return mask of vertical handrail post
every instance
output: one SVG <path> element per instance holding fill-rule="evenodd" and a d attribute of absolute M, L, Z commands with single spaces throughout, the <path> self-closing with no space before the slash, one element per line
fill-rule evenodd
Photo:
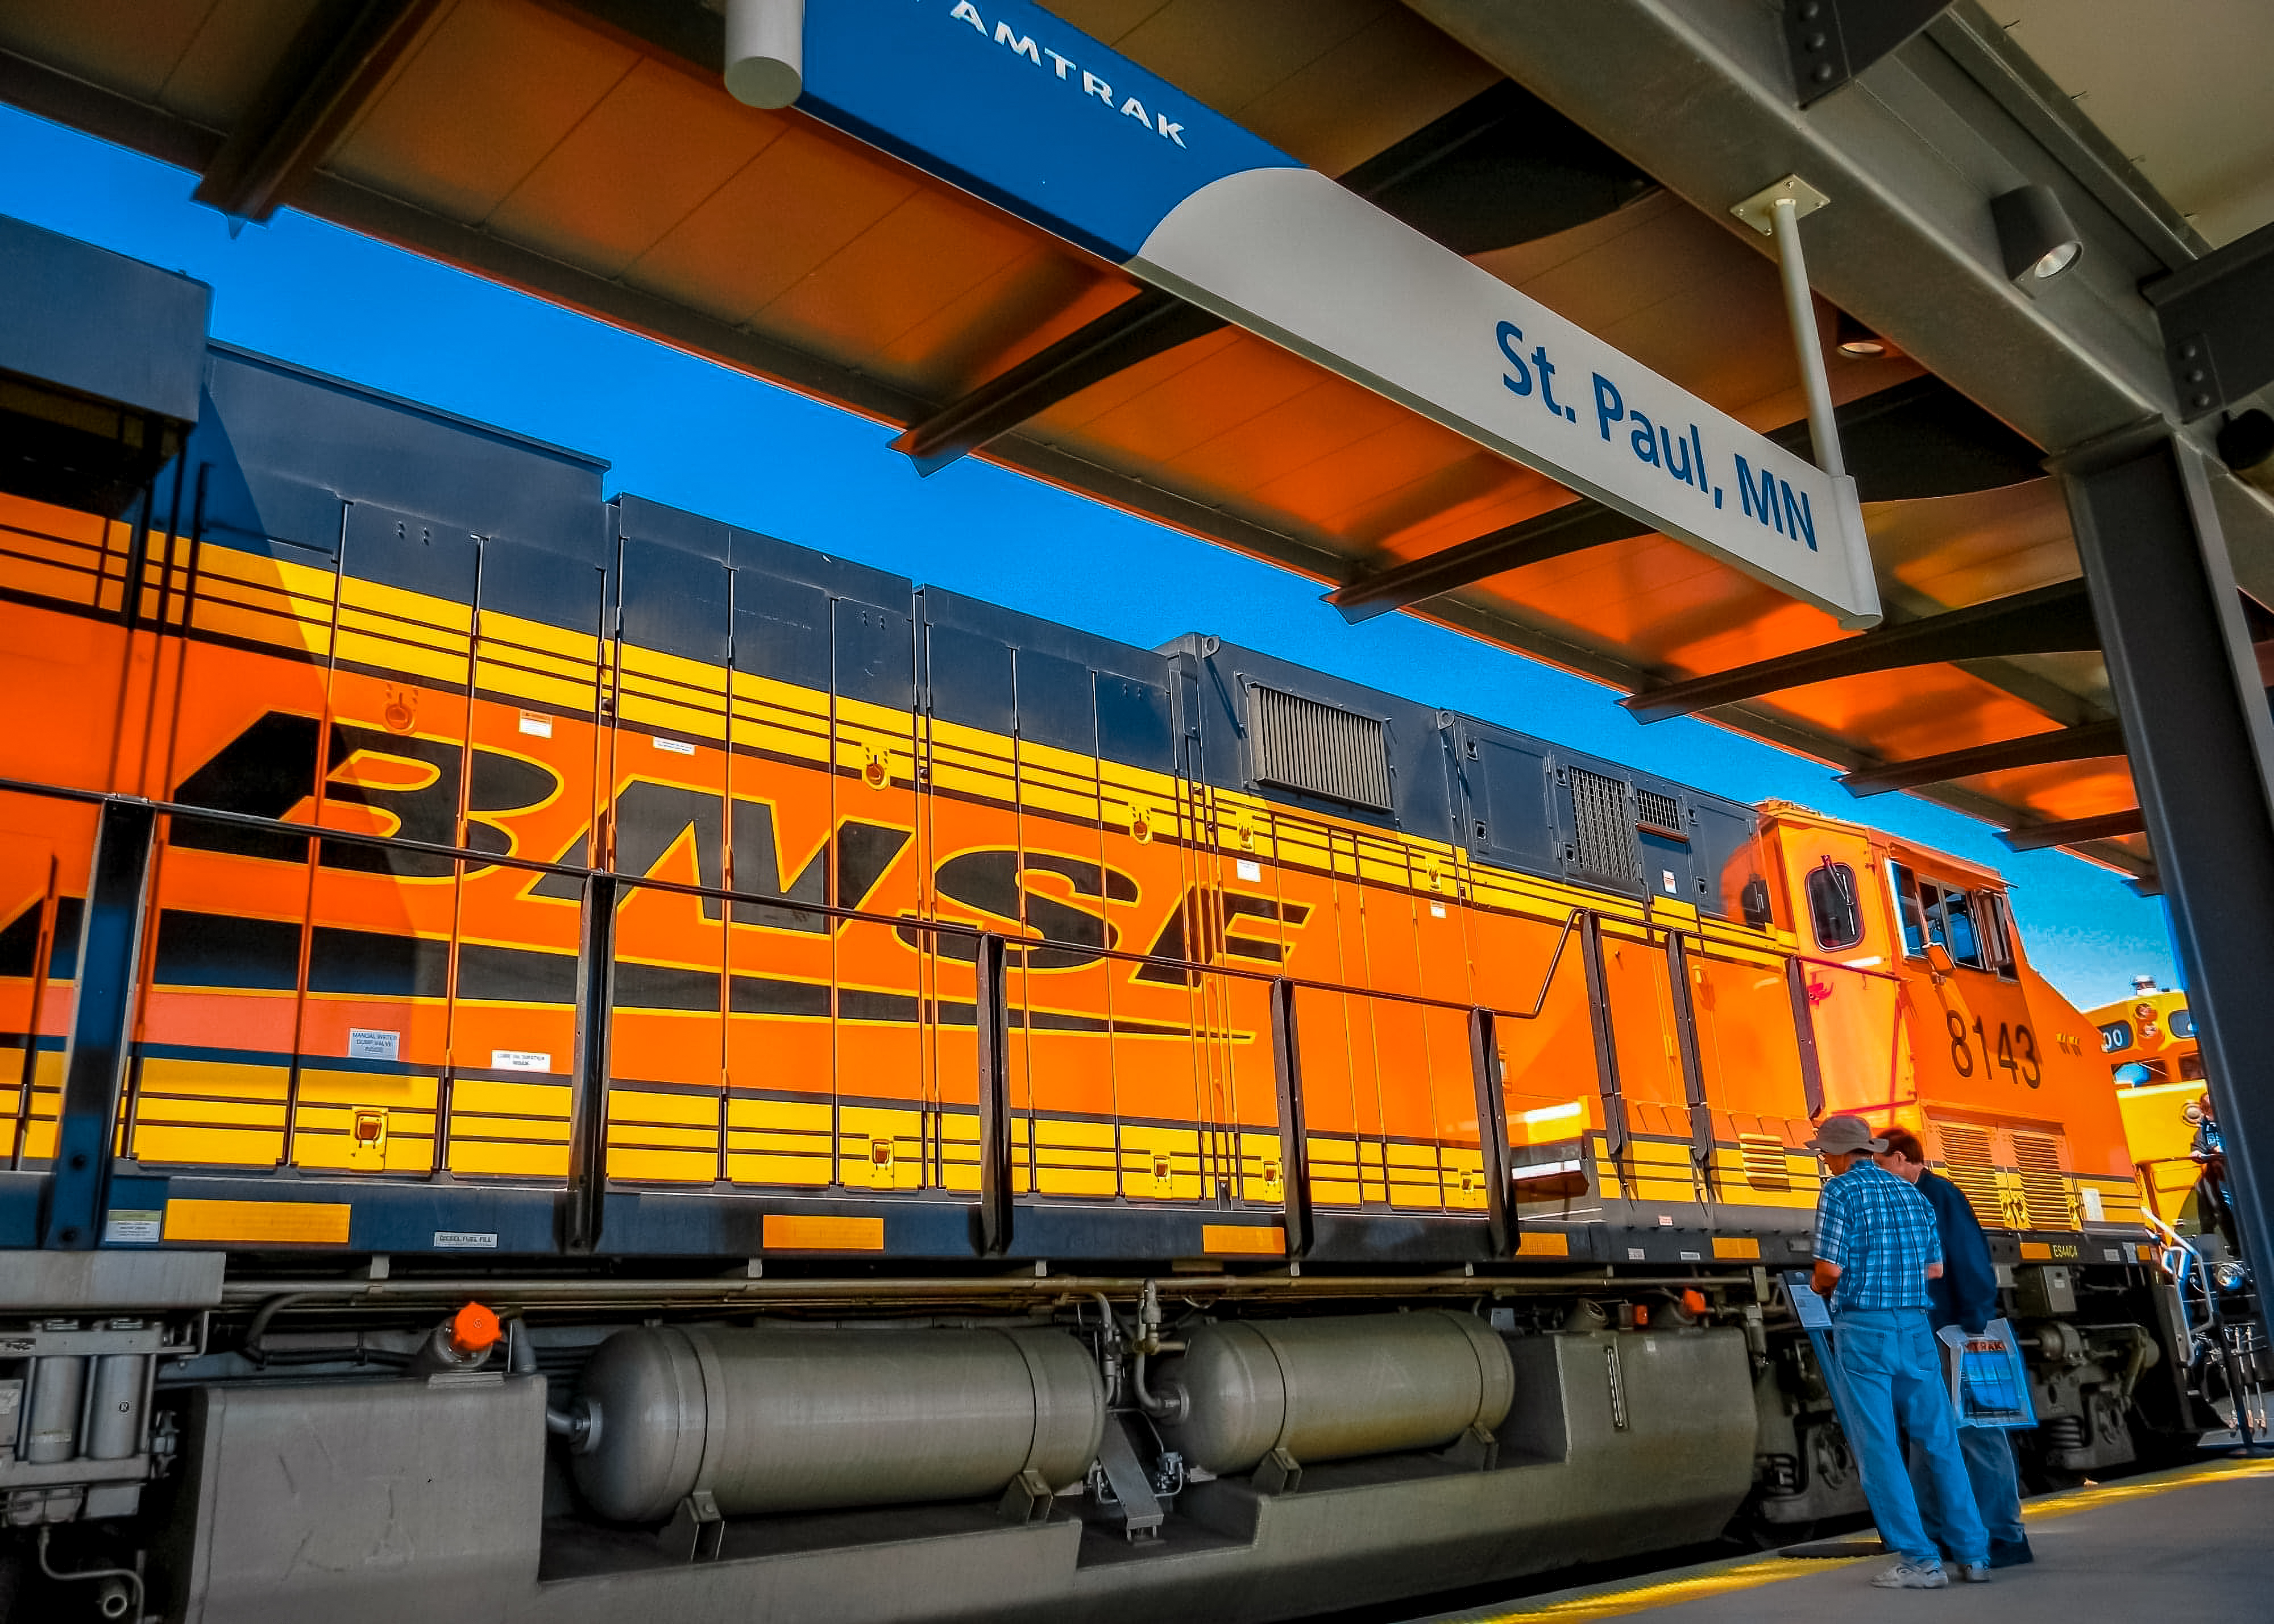
<path fill-rule="evenodd" d="M 1813 1026 L 1806 966 L 1798 958 L 1787 960 L 1787 983 L 1798 1051 L 1805 1104 L 1811 1122 L 1819 1121 L 1826 1106 L 1820 1058 Z"/>
<path fill-rule="evenodd" d="M 1582 947 L 1600 1094 L 1605 1126 L 1607 1153 L 1615 1163 L 1622 1161 L 1627 1149 L 1628 1133 L 1603 951 L 1600 915 L 1590 911 L 1581 917 Z"/>
<path fill-rule="evenodd" d="M 156 809 L 147 801 L 118 798 L 102 803 L 79 943 L 71 1038 L 65 1063 L 56 1148 L 47 1188 L 41 1244 L 49 1250 L 91 1250 L 100 1242 L 117 1135 L 147 909 L 147 891 L 156 827 Z"/>
<path fill-rule="evenodd" d="M 1007 1071 L 1008 1049 L 1005 937 L 990 931 L 979 936 L 975 964 L 975 1016 L 976 1034 L 979 1123 L 979 1245 L 983 1255 L 1002 1256 L 1010 1244 L 1013 1218 L 1011 1120 Z"/>
<path fill-rule="evenodd" d="M 1668 967 L 1679 1055 L 1690 1116 L 1693 1162 L 1700 1190 L 1717 1194 L 1713 1180 L 1713 1135 L 1711 1107 L 1704 1075 L 1689 959 L 1683 931 L 1670 930 L 1668 936 Z"/>
<path fill-rule="evenodd" d="M 1480 1147 L 1487 1198 L 1487 1234 L 1495 1258 L 1508 1256 L 1514 1243 L 1516 1224 L 1510 1186 L 1510 1158 L 1504 1091 L 1502 1081 L 1495 1019 L 1489 1009 L 1472 1009 L 1469 1026 Z"/>
<path fill-rule="evenodd" d="M 33 980 L 27 1019 L 26 1049 L 19 1077 L 16 1112 L 7 1166 L 12 1170 L 21 1170 L 28 1140 L 31 1116 L 35 1099 L 44 1004 L 51 974 L 59 906 L 59 862 L 50 854 L 47 886 L 42 898 L 35 936 Z"/>
<path fill-rule="evenodd" d="M 577 989 L 575 1089 L 563 1240 L 568 1252 L 588 1254 L 600 1243 L 608 1174 L 606 1134 L 614 997 L 614 929 L 621 882 L 612 874 L 592 873 L 584 880 Z"/>
<path fill-rule="evenodd" d="M 1296 1008 L 1297 989 L 1291 980 L 1283 977 L 1273 981 L 1269 994 L 1281 1154 L 1284 1233 L 1287 1256 L 1292 1260 L 1306 1255 L 1314 1239 Z"/>

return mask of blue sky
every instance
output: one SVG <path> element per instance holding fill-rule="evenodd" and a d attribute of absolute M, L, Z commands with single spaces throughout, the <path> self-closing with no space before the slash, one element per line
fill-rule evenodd
<path fill-rule="evenodd" d="M 924 480 L 887 447 L 892 430 L 287 210 L 231 239 L 220 215 L 189 200 L 190 175 L 0 107 L 0 211 L 193 275 L 214 287 L 214 336 L 608 459 L 608 489 L 641 494 L 1146 647 L 1199 630 L 1442 707 L 1461 710 L 1749 801 L 1777 796 L 1867 821 L 1998 868 L 2013 881 L 2014 907 L 2032 961 L 2074 1001 L 2086 1007 L 2120 996 L 2135 972 L 2175 978 L 2165 913 L 2105 871 L 2059 853 L 2010 854 L 1976 821 L 1899 795 L 1855 802 L 1816 764 L 1698 722 L 1636 725 L 1607 689 L 1439 628 L 1395 614 L 1352 628 L 1319 600 L 1318 584 L 970 458 Z"/>

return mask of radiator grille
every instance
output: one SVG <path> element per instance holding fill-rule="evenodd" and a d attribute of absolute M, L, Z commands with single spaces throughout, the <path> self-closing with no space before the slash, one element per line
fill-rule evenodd
<path fill-rule="evenodd" d="M 1792 1187 L 1784 1140 L 1775 1136 L 1740 1132 L 1738 1136 L 1746 1182 L 1751 1189 L 1762 1191 L 1788 1191 Z"/>
<path fill-rule="evenodd" d="M 2008 1222 L 2002 1207 L 1994 1165 L 1992 1139 L 1988 1130 L 1958 1124 L 1938 1124 L 1944 1164 L 1940 1170 L 1966 1197 L 1979 1221 L 1987 1228 L 2007 1228 Z"/>
<path fill-rule="evenodd" d="M 1393 809 L 1385 725 L 1381 721 L 1304 697 L 1257 685 L 1249 687 L 1248 716 L 1256 780 L 1384 812 Z"/>
<path fill-rule="evenodd" d="M 1602 876 L 1628 878 L 1638 871 L 1633 825 L 1626 804 L 1626 786 L 1621 780 L 1573 767 L 1567 772 L 1574 806 L 1576 858 L 1579 868 Z"/>
<path fill-rule="evenodd" d="M 2061 1141 L 2053 1136 L 2017 1131 L 2011 1134 L 2029 1229 L 2063 1231 L 2079 1228 L 2070 1184 L 2062 1171 Z"/>
<path fill-rule="evenodd" d="M 1641 823 L 1672 835 L 1679 836 L 1683 833 L 1679 801 L 1675 797 L 1639 788 L 1637 792 L 1638 806 L 1638 819 Z"/>

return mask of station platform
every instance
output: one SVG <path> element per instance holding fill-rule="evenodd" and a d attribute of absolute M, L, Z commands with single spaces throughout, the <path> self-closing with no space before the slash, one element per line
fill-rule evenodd
<path fill-rule="evenodd" d="M 1646 1613 L 1668 1624 L 1777 1624 L 1837 1619 L 1847 1624 L 1924 1618 L 1999 1624 L 2071 1624 L 2080 1619 L 2262 1619 L 2274 1616 L 2274 1551 L 2266 1536 L 2274 1524 L 2274 1459 L 2213 1461 L 2030 1500 L 2023 1511 L 2037 1560 L 2029 1566 L 1999 1570 L 1990 1585 L 1957 1584 L 1938 1593 L 1877 1590 L 1869 1580 L 1890 1558 L 1851 1553 L 1877 1545 L 1870 1537 L 1619 1581 L 1414 1620 L 1414 1624 L 1530 1624 L 1538 1620 L 1563 1624 Z"/>

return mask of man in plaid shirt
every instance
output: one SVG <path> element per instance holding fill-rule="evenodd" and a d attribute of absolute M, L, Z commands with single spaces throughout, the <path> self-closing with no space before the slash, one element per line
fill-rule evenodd
<path fill-rule="evenodd" d="M 1872 1580 L 1880 1588 L 1942 1589 L 1949 1583 L 1935 1544 L 1924 1530 L 1897 1432 L 1897 1423 L 1924 1450 L 1943 1530 L 1957 1552 L 1960 1577 L 1979 1583 L 1989 1580 L 1987 1538 L 1963 1464 L 1939 1355 L 1928 1321 L 1929 1281 L 1941 1274 L 1944 1260 L 1932 1208 L 1910 1184 L 1878 1166 L 1871 1157 L 1886 1147 L 1859 1117 L 1826 1118 L 1812 1145 L 1828 1166 L 1816 1218 L 1814 1289 L 1829 1301 L 1834 1322 L 1841 1420 L 1882 1539 L 1899 1560 Z"/>

